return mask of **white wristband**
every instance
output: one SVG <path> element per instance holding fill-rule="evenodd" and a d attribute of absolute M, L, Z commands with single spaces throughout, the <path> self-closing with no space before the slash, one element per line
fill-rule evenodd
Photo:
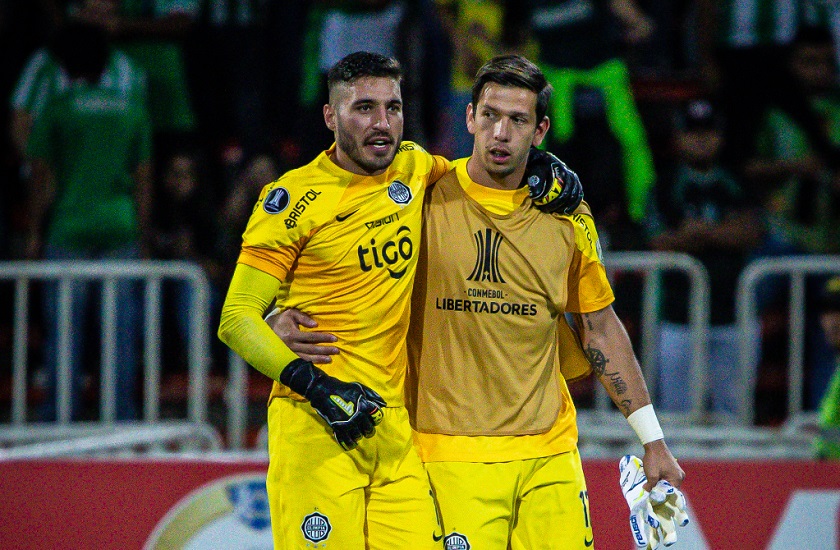
<path fill-rule="evenodd" d="M 630 414 L 626 419 L 635 432 L 643 445 L 653 441 L 659 440 L 664 438 L 663 432 L 657 418 L 652 404 L 644 406 Z"/>

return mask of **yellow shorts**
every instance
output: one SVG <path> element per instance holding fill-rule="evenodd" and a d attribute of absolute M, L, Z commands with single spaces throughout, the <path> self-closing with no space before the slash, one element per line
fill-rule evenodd
<path fill-rule="evenodd" d="M 588 495 L 579 454 L 576 449 L 571 452 L 540 458 L 498 463 L 442 462 L 427 462 L 426 467 L 435 491 L 446 535 L 445 550 L 465 550 L 469 548 L 483 550 L 583 549 L 590 550 L 593 546 L 593 534 L 590 520 Z"/>
<path fill-rule="evenodd" d="M 441 549 L 442 534 L 427 474 L 412 443 L 412 436 L 406 408 L 385 408 L 383 420 L 372 438 L 362 439 L 356 449 L 345 453 L 334 440 L 325 423 L 309 405 L 284 398 L 272 399 L 268 409 L 269 465 L 266 485 L 268 494 L 275 549 L 281 550 L 318 548 L 348 550 Z"/>

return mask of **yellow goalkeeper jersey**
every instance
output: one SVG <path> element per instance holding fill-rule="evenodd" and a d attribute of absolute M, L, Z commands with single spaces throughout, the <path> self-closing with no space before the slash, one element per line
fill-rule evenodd
<path fill-rule="evenodd" d="M 318 322 L 318 330 L 334 334 L 341 353 L 329 364 L 321 366 L 325 372 L 342 380 L 359 382 L 379 393 L 391 407 L 404 404 L 403 390 L 406 367 L 406 341 L 411 295 L 420 243 L 422 206 L 426 186 L 448 171 L 449 163 L 445 158 L 431 155 L 413 142 L 403 142 L 390 167 L 382 174 L 374 176 L 356 175 L 337 166 L 329 157 L 335 146 L 304 167 L 289 172 L 263 189 L 244 233 L 242 250 L 238 261 L 272 275 L 283 282 L 283 305 L 305 311 Z M 275 382 L 270 398 L 295 395 L 287 387 Z"/>
<path fill-rule="evenodd" d="M 421 458 L 425 461 L 497 462 L 541 457 L 573 450 L 577 443 L 576 413 L 564 379 L 559 374 L 561 361 L 586 361 L 571 331 L 558 331 L 564 312 L 586 313 L 607 307 L 614 299 L 602 262 L 595 227 L 585 203 L 572 216 L 551 216 L 539 212 L 526 201 L 527 190 L 507 191 L 492 190 L 472 182 L 466 170 L 467 159 L 461 159 L 429 192 L 425 202 L 423 236 L 409 337 L 410 377 L 405 390 Z"/>

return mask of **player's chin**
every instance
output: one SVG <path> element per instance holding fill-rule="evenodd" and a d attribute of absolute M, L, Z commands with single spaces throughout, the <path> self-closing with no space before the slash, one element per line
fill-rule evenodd
<path fill-rule="evenodd" d="M 377 152 L 365 155 L 364 162 L 362 165 L 368 171 L 373 172 L 386 169 L 391 165 L 395 157 L 396 151 L 396 147 L 393 147 L 390 151 L 386 152 L 378 151 Z"/>
<path fill-rule="evenodd" d="M 510 162 L 499 163 L 501 162 L 495 162 L 491 161 L 486 163 L 486 169 L 488 173 L 496 177 L 505 177 L 510 175 L 516 171 L 517 165 Z"/>

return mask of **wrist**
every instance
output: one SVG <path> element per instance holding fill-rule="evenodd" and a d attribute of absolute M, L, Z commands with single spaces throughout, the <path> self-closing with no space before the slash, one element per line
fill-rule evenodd
<path fill-rule="evenodd" d="M 627 421 L 633 429 L 643 446 L 655 441 L 664 440 L 664 435 L 658 420 L 652 404 L 648 404 L 633 412 L 627 417 Z"/>
<path fill-rule="evenodd" d="M 288 387 L 293 391 L 306 398 L 310 399 L 311 390 L 318 380 L 326 376 L 326 374 L 312 363 L 301 358 L 297 358 L 289 363 L 280 373 L 279 381 Z"/>

